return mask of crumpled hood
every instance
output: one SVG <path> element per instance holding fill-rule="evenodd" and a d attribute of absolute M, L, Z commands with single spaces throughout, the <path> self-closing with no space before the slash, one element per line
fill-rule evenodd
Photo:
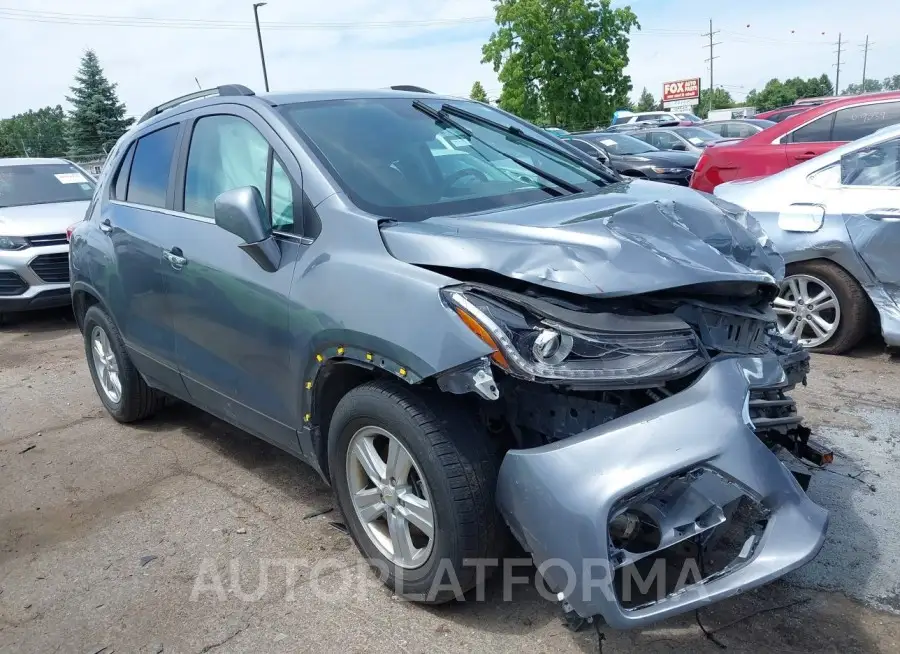
<path fill-rule="evenodd" d="M 740 208 L 709 195 L 684 188 L 637 180 L 609 186 L 599 194 L 562 198 L 523 207 L 460 216 L 432 218 L 418 222 L 384 222 L 381 226 L 382 239 L 392 256 L 408 263 L 428 266 L 491 271 L 516 279 L 571 293 L 609 297 L 650 292 L 696 284 L 716 282 L 751 282 L 773 287 L 784 275 L 784 262 L 756 221 Z"/>

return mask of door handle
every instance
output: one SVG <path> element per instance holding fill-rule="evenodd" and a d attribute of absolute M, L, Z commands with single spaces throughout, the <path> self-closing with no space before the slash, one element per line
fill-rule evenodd
<path fill-rule="evenodd" d="M 104 219 L 99 225 L 99 229 L 104 233 L 109 234 L 112 230 L 112 226 L 109 219 Z"/>
<path fill-rule="evenodd" d="M 795 155 L 795 159 L 799 161 L 805 161 L 813 158 L 818 155 L 814 152 L 804 152 L 806 153 Z"/>
<path fill-rule="evenodd" d="M 170 250 L 163 250 L 163 255 L 174 270 L 180 270 L 187 264 L 187 260 L 183 255 L 182 249 L 175 247 Z"/>
<path fill-rule="evenodd" d="M 875 220 L 889 221 L 890 222 L 900 221 L 900 209 L 896 208 L 879 208 L 866 211 L 864 215 Z"/>

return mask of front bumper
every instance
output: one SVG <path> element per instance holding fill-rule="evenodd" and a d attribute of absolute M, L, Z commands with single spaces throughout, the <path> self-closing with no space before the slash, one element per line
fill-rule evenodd
<path fill-rule="evenodd" d="M 534 449 L 508 451 L 499 472 L 497 499 L 499 507 L 514 534 L 530 553 L 546 581 L 583 618 L 599 615 L 613 628 L 635 628 L 724 599 L 775 579 L 813 559 L 823 544 L 828 520 L 827 512 L 809 499 L 789 470 L 755 435 L 748 408 L 750 388 L 766 388 L 786 383 L 785 373 L 775 355 L 761 357 L 723 358 L 713 361 L 703 375 L 688 388 L 654 404 L 573 437 Z M 652 602 L 630 609 L 623 606 L 616 593 L 610 553 L 609 519 L 620 501 L 663 479 L 702 467 L 753 498 L 768 513 L 765 527 L 751 551 L 741 563 Z"/>
<path fill-rule="evenodd" d="M 39 247 L 32 247 L 16 251 L 0 251 L 0 275 L 6 282 L 0 289 L 0 307 L 0 313 L 64 306 L 71 303 L 68 273 L 62 275 L 61 264 L 70 249 L 67 244 Z M 48 266 L 39 263 L 58 259 L 60 263 Z M 47 276 L 51 281 L 40 277 L 39 272 Z M 13 274 L 20 282 L 13 283 Z"/>

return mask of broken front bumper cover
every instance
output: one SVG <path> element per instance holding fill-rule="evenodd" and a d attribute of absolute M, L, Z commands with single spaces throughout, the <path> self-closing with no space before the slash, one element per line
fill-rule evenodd
<path fill-rule="evenodd" d="M 503 461 L 498 481 L 497 502 L 513 533 L 530 553 L 546 581 L 581 618 L 599 615 L 613 628 L 635 628 L 730 597 L 775 579 L 811 560 L 823 545 L 829 514 L 809 499 L 789 470 L 756 435 L 748 412 L 749 390 L 784 382 L 784 372 L 776 356 L 725 358 L 714 361 L 692 386 L 664 400 L 573 437 L 534 449 L 508 451 Z M 659 482 L 700 469 L 707 470 L 754 501 L 767 513 L 764 530 L 742 552 L 738 563 L 654 601 L 626 609 L 616 592 L 609 523 L 622 501 Z"/>

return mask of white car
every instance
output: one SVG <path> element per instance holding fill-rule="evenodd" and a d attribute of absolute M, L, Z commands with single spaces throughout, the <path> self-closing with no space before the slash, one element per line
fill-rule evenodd
<path fill-rule="evenodd" d="M 780 329 L 807 347 L 827 353 L 841 353 L 853 347 L 868 331 L 879 325 L 887 345 L 900 348 L 900 125 L 892 125 L 769 177 L 743 180 L 718 185 L 713 194 L 748 209 L 760 223 L 786 260 L 786 275 L 775 308 Z"/>
<path fill-rule="evenodd" d="M 88 173 L 69 161 L 58 159 L 13 158 L 0 160 L 0 321 L 5 313 L 70 304 L 68 244 L 66 234 L 68 227 L 83 219 L 93 194 L 95 182 Z"/>

